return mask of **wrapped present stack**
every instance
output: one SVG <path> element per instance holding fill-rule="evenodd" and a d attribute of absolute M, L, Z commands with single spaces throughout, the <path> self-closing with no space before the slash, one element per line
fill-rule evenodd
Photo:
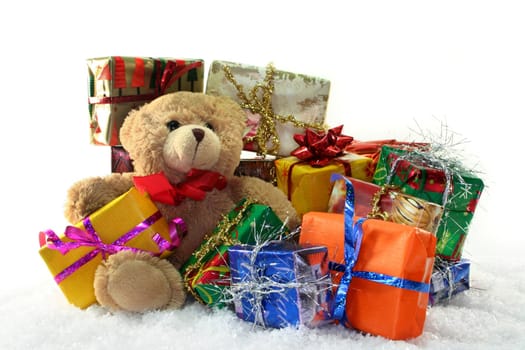
<path fill-rule="evenodd" d="M 263 327 L 340 326 L 395 340 L 415 338 L 422 334 L 428 309 L 435 306 L 444 306 L 457 295 L 469 289 L 470 261 L 463 256 L 463 249 L 484 183 L 474 172 L 441 152 L 431 142 L 405 142 L 391 139 L 360 141 L 345 133 L 342 125 L 331 127 L 325 123 L 330 86 L 328 79 L 278 70 L 271 63 L 265 67 L 216 60 L 209 68 L 205 94 L 229 96 L 246 111 L 243 157 L 234 175 L 258 177 L 277 186 L 289 199 L 303 222 L 291 233 L 270 208 L 244 198 L 225 216 L 181 269 L 186 287 L 196 300 L 207 307 L 231 308 L 239 318 Z M 167 92 L 184 90 L 203 92 L 203 61 L 165 58 L 115 57 L 88 59 L 92 143 L 112 147 L 112 172 L 128 172 L 134 169 L 129 156 L 119 143 L 118 130 L 129 111 Z M 84 221 L 60 236 L 51 231 L 43 232 L 41 254 L 68 299 L 77 306 L 86 307 L 95 301 L 92 291 L 93 270 L 101 259 L 99 248 L 77 244 L 69 233 L 73 230 L 86 231 Z M 170 251 L 153 245 L 152 233 L 160 234 L 166 242 L 174 239 L 166 221 L 152 221 L 136 238 L 122 239 L 128 231 L 157 211 L 145 197 L 133 190 L 88 218 L 106 244 L 119 244 L 165 256 Z M 137 217 L 122 219 L 124 227 L 108 225 L 107 215 L 121 215 L 126 206 L 139 205 Z M 63 249 L 74 250 L 73 255 L 61 255 Z"/>

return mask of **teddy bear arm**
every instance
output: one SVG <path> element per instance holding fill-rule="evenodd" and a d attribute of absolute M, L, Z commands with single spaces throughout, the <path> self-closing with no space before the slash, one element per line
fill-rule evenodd
<path fill-rule="evenodd" d="M 271 208 L 284 223 L 285 221 L 290 229 L 295 229 L 300 223 L 300 219 L 296 211 L 284 193 L 280 189 L 265 181 L 256 177 L 244 176 L 237 177 L 237 176 L 230 180 L 229 186 L 232 190 L 232 195 L 236 201 L 238 201 L 244 198 L 250 198 Z"/>
<path fill-rule="evenodd" d="M 69 189 L 67 195 L 64 213 L 66 219 L 71 223 L 76 223 L 127 191 L 133 186 L 132 177 L 131 173 L 120 174 L 114 173 L 103 177 L 91 177 L 80 180 L 73 184 Z"/>

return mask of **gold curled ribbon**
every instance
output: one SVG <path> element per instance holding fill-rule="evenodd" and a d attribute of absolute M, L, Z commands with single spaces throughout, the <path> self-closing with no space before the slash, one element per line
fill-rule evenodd
<path fill-rule="evenodd" d="M 325 130 L 324 124 L 318 123 L 309 123 L 298 120 L 292 115 L 283 116 L 274 113 L 272 105 L 272 98 L 274 90 L 274 81 L 275 69 L 272 63 L 267 65 L 265 78 L 262 83 L 258 83 L 252 88 L 247 96 L 242 85 L 239 84 L 233 75 L 229 66 L 224 65 L 223 70 L 226 78 L 233 84 L 237 91 L 237 96 L 241 102 L 239 103 L 242 108 L 248 109 L 252 112 L 261 116 L 255 135 L 245 138 L 245 144 L 255 142 L 258 148 L 257 153 L 264 156 L 268 154 L 276 155 L 280 146 L 280 142 L 276 127 L 276 122 L 283 124 L 290 123 L 299 128 L 309 128 L 317 130 Z M 266 146 L 270 143 L 270 147 Z"/>
<path fill-rule="evenodd" d="M 389 219 L 389 213 L 382 211 L 380 207 L 380 203 L 382 196 L 387 195 L 390 191 L 398 189 L 396 186 L 390 185 L 383 185 L 373 196 L 371 204 L 372 204 L 372 208 L 367 217 L 371 219 L 378 219 L 386 221 L 390 220 Z"/>
<path fill-rule="evenodd" d="M 187 290 L 194 296 L 197 301 L 204 303 L 200 296 L 194 291 L 192 280 L 198 276 L 195 272 L 199 271 L 205 262 L 204 260 L 208 255 L 211 252 L 221 245 L 229 245 L 231 246 L 240 243 L 238 239 L 233 237 L 230 232 L 236 226 L 240 224 L 249 206 L 255 203 L 252 199 L 246 199 L 242 204 L 237 214 L 234 218 L 229 218 L 227 214 L 222 216 L 222 218 L 214 231 L 206 235 L 202 244 L 192 255 L 197 260 L 187 267 L 184 273 L 184 283 Z"/>

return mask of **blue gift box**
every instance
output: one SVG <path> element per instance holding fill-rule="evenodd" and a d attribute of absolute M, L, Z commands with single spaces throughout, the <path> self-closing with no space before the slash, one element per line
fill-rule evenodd
<path fill-rule="evenodd" d="M 454 296 L 470 288 L 470 261 L 466 259 L 462 259 L 457 262 L 446 261 L 441 259 L 440 261 L 436 260 L 431 279 L 429 298 L 429 305 L 432 306 L 447 302 Z"/>
<path fill-rule="evenodd" d="M 231 273 L 231 290 L 236 314 L 240 318 L 258 325 L 266 327 L 280 328 L 303 325 L 314 327 L 331 320 L 329 302 L 332 283 L 328 268 L 327 248 L 323 246 L 300 246 L 294 243 L 283 241 L 272 241 L 258 246 L 248 245 L 236 245 L 229 248 L 229 261 Z"/>

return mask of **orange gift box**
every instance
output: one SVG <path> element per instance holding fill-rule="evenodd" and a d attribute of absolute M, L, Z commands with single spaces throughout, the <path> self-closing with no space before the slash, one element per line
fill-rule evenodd
<path fill-rule="evenodd" d="M 418 337 L 423 331 L 427 311 L 429 286 L 435 254 L 436 237 L 429 232 L 416 227 L 374 219 L 360 219 L 355 223 L 353 213 L 346 212 L 346 214 L 311 212 L 303 216 L 299 242 L 327 246 L 329 258 L 336 265 L 345 262 L 345 271 L 333 272 L 334 282 L 339 283 L 335 298 L 335 310 L 342 307 L 341 320 L 344 325 L 369 333 L 396 340 Z M 346 225 L 345 220 L 351 221 L 354 225 Z M 354 256 L 348 252 L 357 250 Z M 352 232 L 345 232 L 349 227 Z M 348 246 L 349 241 L 354 244 Z"/>

